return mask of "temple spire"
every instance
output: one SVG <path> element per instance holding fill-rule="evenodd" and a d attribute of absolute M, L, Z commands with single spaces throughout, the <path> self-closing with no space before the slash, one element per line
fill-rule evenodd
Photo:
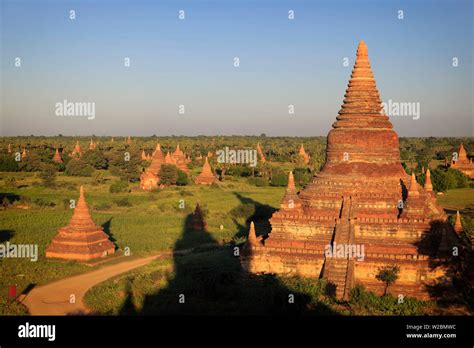
<path fill-rule="evenodd" d="M 208 157 L 206 157 L 205 160 L 201 173 L 196 177 L 195 182 L 196 184 L 200 184 L 209 185 L 215 182 L 216 180 L 216 176 L 212 173 L 212 169 L 208 161 Z"/>
<path fill-rule="evenodd" d="M 256 234 L 254 223 L 255 222 L 251 221 L 250 226 L 248 237 L 248 242 L 251 244 L 256 244 L 258 241 Z"/>
<path fill-rule="evenodd" d="M 295 190 L 295 185 L 293 173 L 291 170 L 289 173 L 288 180 L 287 191 L 290 192 L 294 192 Z"/>
<path fill-rule="evenodd" d="M 78 260 L 82 261 L 106 256 L 115 252 L 115 245 L 111 242 L 101 226 L 95 224 L 90 215 L 89 210 L 84 195 L 84 189 L 81 185 L 79 198 L 75 207 L 73 215 L 68 225 L 59 229 L 58 234 L 53 238 L 52 242 L 46 249 L 46 257 L 52 257 Z"/>
<path fill-rule="evenodd" d="M 415 174 L 412 172 L 410 184 L 408 193 L 408 197 L 410 197 L 419 196 L 418 185 L 417 183 Z"/>
<path fill-rule="evenodd" d="M 63 162 L 59 152 L 58 148 L 56 148 L 54 158 L 53 156 L 53 161 L 57 163 L 61 163 Z"/>
<path fill-rule="evenodd" d="M 370 118 L 383 114 L 383 109 L 382 104 L 371 67 L 368 55 L 368 50 L 365 43 L 362 39 L 358 45 L 355 63 L 342 105 L 334 127 L 355 127 L 360 128 L 368 125 L 368 122 L 374 122 Z M 376 119 L 378 128 L 393 128 L 387 117 L 385 119 L 379 117 Z M 356 120 L 350 120 L 345 121 L 348 117 L 354 117 L 361 118 L 358 123 Z"/>
<path fill-rule="evenodd" d="M 454 227 L 455 232 L 459 234 L 463 231 L 463 229 L 460 215 L 459 210 L 457 210 L 456 215 L 456 217 Z"/>
<path fill-rule="evenodd" d="M 431 177 L 429 167 L 426 171 L 425 183 L 424 187 L 425 191 L 430 192 L 432 192 L 433 188 L 431 180 Z"/>

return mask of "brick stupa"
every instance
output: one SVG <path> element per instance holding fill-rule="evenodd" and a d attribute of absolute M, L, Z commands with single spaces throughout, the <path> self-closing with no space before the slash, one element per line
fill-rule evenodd
<path fill-rule="evenodd" d="M 63 163 L 63 161 L 60 154 L 58 149 L 56 148 L 55 154 L 53 158 L 53 161 L 56 163 Z"/>
<path fill-rule="evenodd" d="M 77 141 L 75 146 L 73 150 L 70 154 L 70 157 L 81 157 L 82 155 L 82 151 L 81 147 L 79 143 L 79 141 Z"/>
<path fill-rule="evenodd" d="M 474 163 L 468 159 L 466 151 L 462 142 L 457 153 L 457 160 L 452 160 L 451 163 L 451 167 L 460 171 L 468 176 L 472 179 L 474 179 Z"/>
<path fill-rule="evenodd" d="M 158 175 L 162 165 L 165 161 L 159 142 L 156 146 L 155 150 L 152 155 L 151 160 L 150 166 L 141 174 L 140 179 L 140 188 L 144 190 L 150 190 L 155 189 L 159 187 L 159 177 Z"/>
<path fill-rule="evenodd" d="M 310 161 L 310 157 L 306 152 L 302 143 L 301 146 L 299 150 L 299 154 L 300 158 L 303 162 L 305 164 L 309 164 Z"/>
<path fill-rule="evenodd" d="M 266 159 L 263 152 L 262 148 L 261 147 L 259 142 L 257 145 L 257 152 L 260 158 L 260 161 L 263 163 L 267 162 L 266 161 Z"/>
<path fill-rule="evenodd" d="M 79 199 L 77 202 L 73 215 L 68 225 L 59 229 L 58 234 L 53 238 L 52 242 L 46 249 L 46 257 L 85 261 L 109 255 L 115 252 L 115 245 L 111 242 L 101 226 L 95 224 L 90 215 L 88 207 L 84 197 L 84 191 L 81 185 Z"/>
<path fill-rule="evenodd" d="M 202 171 L 196 178 L 195 181 L 196 184 L 206 185 L 210 185 L 216 182 L 217 180 L 216 176 L 212 173 L 212 170 L 207 158 L 206 156 Z"/>
<path fill-rule="evenodd" d="M 430 255 L 438 251 L 436 246 L 424 252 L 422 246 L 426 238 L 438 233 L 433 226 L 442 225 L 443 233 L 455 235 L 450 225 L 446 223 L 446 214 L 436 202 L 433 194 L 425 190 L 416 182 L 416 178 L 408 176 L 401 165 L 398 137 L 384 112 L 369 61 L 366 44 L 361 40 L 357 50 L 357 57 L 339 114 L 327 138 L 326 162 L 323 168 L 301 192 L 297 193 L 291 175 L 286 193 L 281 203 L 281 209 L 274 213 L 270 221 L 272 228 L 271 232 L 263 242 L 249 243 L 244 247 L 241 259 L 242 266 L 252 272 L 278 273 L 325 278 L 338 298 L 347 298 L 352 287 L 359 283 L 371 291 L 382 294 L 385 284 L 375 279 L 380 267 L 396 264 L 401 268 L 399 278 L 389 289 L 393 294 L 423 298 L 429 297 L 426 285 L 445 273 L 443 269 L 430 269 Z M 338 253 L 341 245 L 346 251 L 351 250 L 357 253 Z"/>

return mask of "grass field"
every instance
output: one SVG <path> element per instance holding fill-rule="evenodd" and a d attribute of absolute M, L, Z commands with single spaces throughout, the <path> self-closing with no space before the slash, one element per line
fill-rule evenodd
<path fill-rule="evenodd" d="M 109 186 L 116 178 L 108 176 L 106 184 L 95 184 L 91 178 L 81 178 L 58 175 L 56 189 L 45 188 L 37 184 L 39 180 L 33 174 L 20 173 L 18 187 L 3 187 L 2 192 L 20 203 L 0 213 L 0 243 L 8 241 L 13 244 L 38 244 L 39 258 L 36 263 L 25 259 L 4 259 L 0 261 L 0 315 L 11 314 L 24 314 L 24 307 L 7 300 L 8 286 L 15 284 L 20 292 L 34 285 L 40 285 L 66 276 L 83 272 L 101 266 L 46 259 L 43 252 L 59 228 L 67 224 L 72 214 L 67 202 L 71 199 L 78 199 L 78 187 L 84 184 L 86 196 L 94 221 L 102 226 L 118 247 L 117 254 L 121 255 L 127 246 L 136 257 L 174 248 L 181 249 L 191 247 L 199 241 L 200 236 L 190 236 L 183 240 L 186 223 L 197 202 L 203 207 L 208 225 L 206 238 L 222 245 L 221 241 L 244 236 L 247 230 L 245 218 L 235 216 L 231 210 L 245 203 L 255 203 L 267 212 L 277 208 L 284 193 L 283 187 L 257 187 L 248 184 L 245 178 L 235 179 L 231 177 L 226 181 L 209 187 L 191 185 L 183 187 L 171 187 L 155 192 L 145 192 L 138 189 L 138 184 L 131 185 L 131 193 L 109 194 Z M 166 296 L 175 296 L 169 293 L 191 281 L 186 277 L 176 276 L 176 260 L 154 262 L 148 266 L 104 283 L 92 289 L 87 296 L 87 302 L 96 312 L 114 314 L 119 312 L 126 298 L 124 287 L 131 287 L 133 308 L 142 311 L 145 298 L 163 290 Z M 457 189 L 437 197 L 440 204 L 450 212 L 457 209 L 465 210 L 474 204 L 474 189 Z M 276 282 L 281 285 L 284 294 L 288 286 L 299 286 L 293 280 L 283 278 L 267 280 L 246 279 L 247 284 L 257 288 L 256 292 L 269 290 L 266 285 Z M 325 301 L 307 299 L 315 285 L 306 284 L 301 294 L 314 313 L 332 312 Z M 237 266 L 220 251 L 221 258 L 217 261 L 208 255 L 208 259 L 223 270 L 228 266 L 235 271 Z M 268 229 L 268 223 L 263 220 L 257 223 L 257 233 Z M 227 304 L 223 302 L 209 310 L 214 313 L 225 310 Z M 238 303 L 245 302 L 251 294 L 244 291 Z M 116 202 L 126 198 L 131 206 L 119 206 Z M 270 310 L 271 302 L 259 308 L 264 312 Z M 159 307 L 161 311 L 167 313 L 172 310 Z M 252 301 L 261 302 L 258 298 L 252 297 Z M 2 177 L 7 177 L 9 173 L 2 173 Z M 214 274 L 209 274 L 212 283 Z M 235 291 L 243 291 L 240 286 Z M 238 306 L 231 301 L 231 306 Z M 348 309 L 341 309 L 342 314 Z"/>
<path fill-rule="evenodd" d="M 37 244 L 39 256 L 37 263 L 24 259 L 3 259 L 0 263 L 0 314 L 16 313 L 17 309 L 6 309 L 8 286 L 15 284 L 19 292 L 34 284 L 38 285 L 73 274 L 90 270 L 90 266 L 74 262 L 67 262 L 45 259 L 45 249 L 59 228 L 66 225 L 72 215 L 72 210 L 62 202 L 78 198 L 78 187 L 84 184 L 86 197 L 95 223 L 102 225 L 117 245 L 119 255 L 127 246 L 133 255 L 144 255 L 172 248 L 184 230 L 186 221 L 198 202 L 203 207 L 208 225 L 208 232 L 216 241 L 229 240 L 246 230 L 245 219 L 236 219 L 229 214 L 230 210 L 248 201 L 277 208 L 285 188 L 269 187 L 257 188 L 246 183 L 245 179 L 231 180 L 209 187 L 191 185 L 184 187 L 172 187 L 156 192 L 145 192 L 138 189 L 138 183 L 131 187 L 131 193 L 112 194 L 108 192 L 112 177 L 107 184 L 95 185 L 90 178 L 76 178 L 65 176 L 58 176 L 58 188 L 49 189 L 33 184 L 38 180 L 32 175 L 24 175 L 18 188 L 3 189 L 3 194 L 7 194 L 14 199 L 22 198 L 20 208 L 10 208 L 5 211 L 0 211 L 0 237 L 2 244 L 8 240 L 11 244 Z M 126 197 L 132 206 L 126 207 L 117 206 L 115 202 Z M 43 206 L 37 206 L 36 199 L 41 199 Z M 55 204 L 49 208 L 44 202 Z"/>

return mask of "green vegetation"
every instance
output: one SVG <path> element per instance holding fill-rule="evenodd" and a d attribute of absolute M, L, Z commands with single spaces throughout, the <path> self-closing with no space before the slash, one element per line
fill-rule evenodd
<path fill-rule="evenodd" d="M 387 295 L 387 292 L 390 285 L 394 284 L 399 277 L 400 269 L 401 268 L 397 265 L 394 265 L 390 266 L 385 266 L 380 268 L 378 273 L 376 275 L 376 279 L 384 283 L 385 285 L 384 292 L 384 296 Z"/>
<path fill-rule="evenodd" d="M 289 170 L 293 170 L 296 185 L 300 188 L 308 183 L 324 162 L 326 138 L 237 137 L 161 137 L 140 138 L 127 145 L 122 139 L 94 138 L 100 141 L 99 149 L 85 151 L 81 159 L 71 159 L 67 154 L 74 146 L 76 139 L 63 137 L 21 137 L 0 139 L 0 243 L 38 244 L 39 258 L 37 262 L 21 259 L 0 259 L 0 314 L 24 314 L 24 308 L 6 297 L 8 286 L 16 284 L 20 293 L 33 284 L 38 285 L 98 267 L 44 258 L 45 249 L 60 227 L 65 226 L 71 217 L 70 200 L 77 200 L 79 185 L 84 185 L 86 198 L 94 220 L 115 240 L 119 256 L 127 246 L 136 258 L 175 248 L 182 249 L 207 240 L 195 235 L 185 242 L 181 240 L 194 207 L 199 201 L 208 226 L 209 238 L 222 244 L 242 243 L 246 238 L 249 221 L 255 221 L 258 235 L 269 231 L 268 219 L 279 206 L 287 184 Z M 379 297 L 360 288 L 354 288 L 349 302 L 335 301 L 324 295 L 325 283 L 319 280 L 274 276 L 253 276 L 245 273 L 225 246 L 212 251 L 206 250 L 171 260 L 157 261 L 145 267 L 98 285 L 87 294 L 86 302 L 99 313 L 129 313 L 144 311 L 144 301 L 149 301 L 149 310 L 156 310 L 160 313 L 174 313 L 183 310 L 175 305 L 177 290 L 184 288 L 190 301 L 185 313 L 196 313 L 206 307 L 206 313 L 279 314 L 303 313 L 312 314 L 359 314 L 363 315 L 394 314 L 423 314 L 432 304 L 409 299 L 400 304 L 390 295 Z M 437 198 L 451 216 L 460 209 L 464 228 L 472 233 L 474 213 L 474 190 L 464 176 L 455 170 L 435 167 L 445 162 L 462 140 L 468 150 L 474 148 L 474 139 L 406 139 L 401 139 L 402 158 L 407 171 L 414 170 L 422 183 L 421 166 L 432 167 L 432 179 L 435 190 L 445 192 Z M 159 141 L 164 152 L 173 151 L 177 143 L 192 159 L 190 177 L 173 166 L 163 166 L 161 176 L 170 185 L 178 185 L 148 192 L 139 189 L 138 176 L 149 163 L 140 159 L 141 149 L 150 154 Z M 225 165 L 217 163 L 215 156 L 210 158 L 211 165 L 222 181 L 208 187 L 193 185 L 193 179 L 202 167 L 202 161 L 195 158 L 223 147 L 254 147 L 259 141 L 268 161 L 253 168 L 241 165 Z M 27 147 L 28 159 L 18 162 L 12 161 L 13 155 L 5 153 L 9 142 L 14 149 Z M 313 160 L 309 166 L 302 165 L 297 152 L 302 142 Z M 55 148 L 51 144 L 60 144 L 64 164 L 52 163 Z M 288 304 L 289 294 L 295 294 L 295 305 Z M 84 150 L 89 139 L 79 139 Z M 134 306 L 123 309 L 129 298 Z"/>

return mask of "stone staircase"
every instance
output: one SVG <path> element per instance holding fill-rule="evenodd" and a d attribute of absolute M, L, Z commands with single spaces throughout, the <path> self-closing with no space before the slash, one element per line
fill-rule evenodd
<path fill-rule="evenodd" d="M 336 244 L 336 249 L 333 249 L 333 257 L 326 257 L 324 272 L 323 276 L 327 281 L 335 286 L 335 292 L 336 298 L 344 299 L 348 299 L 350 290 L 354 284 L 354 260 L 348 255 L 343 257 L 339 257 L 335 254 L 337 250 L 337 245 L 342 246 L 354 244 L 354 221 L 353 217 L 352 200 L 350 196 L 347 200 L 343 197 L 341 205 L 341 214 L 336 223 L 333 241 L 333 248 Z"/>

